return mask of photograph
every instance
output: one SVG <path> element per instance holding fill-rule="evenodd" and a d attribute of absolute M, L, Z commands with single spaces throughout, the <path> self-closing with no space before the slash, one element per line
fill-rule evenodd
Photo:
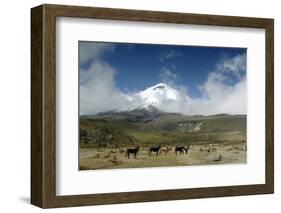
<path fill-rule="evenodd" d="M 31 22 L 26 29 L 30 31 L 30 76 L 28 80 L 30 91 L 30 152 L 30 178 L 28 191 L 32 205 L 42 208 L 51 208 L 148 202 L 225 197 L 266 194 L 274 194 L 274 79 L 274 37 L 275 21 L 272 15 L 243 14 L 240 7 L 236 12 L 219 15 L 216 6 L 209 5 L 211 9 L 203 13 L 174 10 L 170 8 L 153 10 L 143 7 L 115 7 L 45 4 L 31 7 Z M 157 3 L 156 8 L 163 5 Z"/>
<path fill-rule="evenodd" d="M 190 46 L 158 44 L 115 43 L 86 41 L 79 41 L 79 164 L 79 170 L 87 170 L 125 168 L 160 167 L 177 166 L 236 164 L 247 163 L 247 48 Z"/>

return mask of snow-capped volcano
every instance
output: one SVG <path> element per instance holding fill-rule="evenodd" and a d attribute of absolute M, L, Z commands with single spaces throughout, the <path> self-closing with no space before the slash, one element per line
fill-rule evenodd
<path fill-rule="evenodd" d="M 180 95 L 178 91 L 163 83 L 160 83 L 153 86 L 146 89 L 147 90 L 142 91 L 135 95 L 137 96 L 141 99 L 143 103 L 138 107 L 140 108 L 144 108 L 148 109 L 153 106 L 153 107 L 157 108 L 161 105 L 167 100 L 176 101 L 180 99 Z"/>
<path fill-rule="evenodd" d="M 110 113 L 114 112 L 119 113 L 125 112 L 138 113 L 136 112 L 142 113 L 142 112 L 151 114 L 166 113 L 179 113 L 183 114 L 183 112 L 187 115 L 194 106 L 195 100 L 189 97 L 184 90 L 174 88 L 164 83 L 159 83 L 146 89 L 135 93 L 123 94 L 119 97 L 121 98 L 115 100 L 116 104 L 111 106 L 109 106 L 107 110 L 100 111 L 97 113 Z"/>
<path fill-rule="evenodd" d="M 178 112 L 180 107 L 183 107 L 183 105 L 190 104 L 192 103 L 192 99 L 186 96 L 186 95 L 164 83 L 160 83 L 148 88 L 143 91 L 139 92 L 128 98 L 134 103 L 130 110 L 140 109 L 153 110 L 157 109 L 158 110 L 168 112 Z"/>

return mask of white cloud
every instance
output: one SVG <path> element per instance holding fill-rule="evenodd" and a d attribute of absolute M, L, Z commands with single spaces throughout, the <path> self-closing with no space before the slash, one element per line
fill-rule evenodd
<path fill-rule="evenodd" d="M 178 91 L 179 96 L 177 101 L 168 99 L 163 101 L 160 107 L 161 110 L 168 112 L 176 112 L 189 115 L 201 114 L 206 115 L 223 113 L 236 114 L 246 114 L 247 106 L 247 81 L 245 73 L 246 69 L 246 55 L 245 54 L 230 58 L 225 58 L 219 63 L 217 65 L 214 71 L 210 72 L 205 82 L 199 87 L 203 95 L 201 98 L 190 98 L 187 91 L 187 87 L 180 85 L 176 85 L 176 81 L 179 76 L 174 72 L 175 67 L 171 66 L 167 66 L 162 69 L 160 75 L 161 79 L 167 84 L 174 88 Z M 117 72 L 115 69 L 108 64 L 99 60 L 94 60 L 89 69 L 85 70 L 80 70 L 80 114 L 94 114 L 107 111 L 115 110 L 120 111 L 134 108 L 142 104 L 141 100 L 135 94 L 137 93 L 125 93 L 116 87 L 114 78 Z M 228 84 L 232 74 L 237 77 L 236 83 Z"/>
<path fill-rule="evenodd" d="M 128 103 L 128 98 L 116 87 L 114 77 L 116 75 L 117 71 L 106 62 L 102 61 L 101 57 L 104 53 L 109 52 L 113 52 L 115 49 L 115 45 L 107 43 L 83 42 L 79 42 L 79 52 L 80 66 L 86 63 L 90 63 L 90 67 L 84 69 L 80 67 L 79 78 L 80 76 L 80 114 L 96 114 L 101 112 L 115 110 L 117 109 L 122 110 Z"/>
<path fill-rule="evenodd" d="M 115 84 L 114 77 L 116 73 L 116 70 L 106 63 L 98 60 L 95 60 L 91 65 L 89 69 L 85 70 L 80 70 L 80 79 L 84 79 L 84 83 L 80 83 L 80 114 L 95 114 L 101 112 L 109 111 L 118 109 L 121 110 L 127 106 L 129 101 L 125 94 L 124 94 L 117 88 Z"/>
<path fill-rule="evenodd" d="M 246 70 L 246 54 L 245 54 L 236 55 L 236 56 L 232 58 L 225 58 L 222 62 L 217 65 L 217 69 L 219 72 L 226 73 L 231 73 L 235 75 L 236 77 L 241 78 L 241 76 Z"/>
<path fill-rule="evenodd" d="M 188 90 L 187 86 L 181 85 L 178 84 L 179 77 L 177 73 L 176 74 L 176 69 L 175 65 L 171 64 L 163 67 L 162 68 L 160 71 L 159 78 L 161 82 L 166 84 L 177 90 L 182 95 L 188 97 L 188 99 L 190 99 L 188 94 Z"/>
<path fill-rule="evenodd" d="M 223 84 L 222 82 L 209 80 L 204 84 L 203 89 L 205 92 L 203 98 L 195 100 L 194 108 L 190 110 L 191 114 L 208 114 L 206 115 L 213 114 L 223 113 L 234 114 L 246 114 L 247 110 L 247 97 L 246 90 L 247 92 L 246 76 L 240 82 L 232 86 Z M 186 112 L 188 115 L 188 110 Z"/>
<path fill-rule="evenodd" d="M 191 110 L 192 114 L 215 114 L 219 113 L 240 114 L 247 114 L 247 79 L 245 74 L 246 70 L 246 54 L 242 54 L 236 56 L 232 58 L 227 58 L 218 63 L 215 71 L 209 73 L 207 80 L 200 86 L 200 90 L 201 90 L 203 94 L 203 98 L 195 100 L 194 108 L 195 109 Z M 231 81 L 231 74 L 235 75 L 238 79 L 238 82 L 234 84 L 229 84 Z"/>
<path fill-rule="evenodd" d="M 206 115 L 223 113 L 236 114 L 247 114 L 247 79 L 245 74 L 246 70 L 246 54 L 241 54 L 231 58 L 225 58 L 217 64 L 215 70 L 209 73 L 205 82 L 199 87 L 204 97 L 195 99 L 190 98 L 187 92 L 187 87 L 180 85 L 176 85 L 175 81 L 178 77 L 171 69 L 165 68 L 161 73 L 168 84 L 178 90 L 180 95 L 179 101 L 167 100 L 161 106 L 162 110 L 170 112 L 177 112 L 189 115 L 201 114 Z M 237 78 L 237 83 L 231 84 L 233 76 Z"/>
<path fill-rule="evenodd" d="M 79 56 L 80 64 L 83 64 L 88 63 L 98 58 L 103 54 L 108 51 L 109 52 L 113 52 L 115 48 L 115 47 L 113 44 L 107 43 L 86 42 L 80 42 L 79 45 Z"/>
<path fill-rule="evenodd" d="M 160 71 L 159 77 L 162 82 L 168 84 L 172 86 L 174 85 L 178 77 L 178 76 L 175 72 L 175 66 L 173 65 L 167 65 L 163 67 L 162 68 Z"/>
<path fill-rule="evenodd" d="M 162 50 L 160 53 L 159 58 L 161 62 L 164 62 L 165 60 L 181 56 L 183 55 L 180 51 L 168 49 L 164 49 L 166 50 Z"/>

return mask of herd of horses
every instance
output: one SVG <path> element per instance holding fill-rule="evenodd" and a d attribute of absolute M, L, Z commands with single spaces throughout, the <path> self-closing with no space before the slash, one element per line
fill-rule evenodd
<path fill-rule="evenodd" d="M 164 152 L 166 156 L 168 152 L 172 151 L 172 147 L 170 146 L 163 146 L 159 145 L 157 146 L 153 146 L 148 149 L 148 155 L 151 156 L 154 152 L 157 157 L 160 153 Z M 126 151 L 125 157 L 129 159 L 130 159 L 130 155 L 132 154 L 134 159 L 138 158 L 137 157 L 137 153 L 139 152 L 140 148 L 138 145 L 136 148 L 128 148 Z M 188 151 L 190 147 L 190 145 L 186 145 L 188 146 L 176 146 L 175 149 L 175 153 L 176 155 L 181 154 L 188 154 Z"/>

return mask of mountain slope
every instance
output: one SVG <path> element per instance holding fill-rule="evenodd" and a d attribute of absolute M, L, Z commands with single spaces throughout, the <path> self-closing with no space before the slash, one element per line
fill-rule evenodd
<path fill-rule="evenodd" d="M 138 107 L 148 109 L 152 106 L 157 108 L 160 105 L 166 100 L 170 100 L 177 101 L 180 99 L 180 95 L 178 91 L 174 89 L 163 83 L 160 83 L 147 89 L 137 94 L 137 95 L 143 102 L 143 104 Z"/>
<path fill-rule="evenodd" d="M 132 107 L 128 108 L 127 111 L 137 110 L 141 110 L 144 109 L 150 111 L 155 111 L 155 110 L 167 112 L 179 112 L 179 108 L 184 104 L 184 105 L 188 105 L 193 103 L 192 99 L 183 94 L 179 91 L 173 88 L 166 84 L 162 83 L 157 84 L 131 96 L 128 96 L 128 100 L 129 98 L 133 104 L 134 103 Z"/>
<path fill-rule="evenodd" d="M 246 134 L 246 115 L 229 115 L 225 114 L 208 116 L 187 116 L 175 113 L 162 113 L 154 115 L 147 110 L 135 110 L 135 111 L 120 113 L 114 113 L 88 117 L 80 117 L 80 143 L 83 147 L 100 146 L 130 145 L 145 143 L 162 143 L 166 144 L 181 143 L 185 143 L 208 142 L 212 141 L 219 142 L 226 142 L 241 141 L 245 140 Z"/>

